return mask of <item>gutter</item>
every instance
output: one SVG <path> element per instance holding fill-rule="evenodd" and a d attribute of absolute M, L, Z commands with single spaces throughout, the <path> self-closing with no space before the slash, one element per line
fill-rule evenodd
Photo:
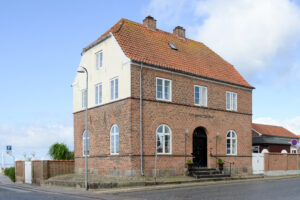
<path fill-rule="evenodd" d="M 84 48 L 83 49 L 81 53 L 81 56 L 90 49 L 94 47 L 100 43 L 104 41 L 112 36 L 112 33 L 111 32 L 105 36 L 98 41 L 97 41 L 94 43 L 93 43 L 90 45 Z"/>
<path fill-rule="evenodd" d="M 143 89 L 143 79 L 142 72 L 144 65 L 143 67 L 143 63 L 138 64 L 133 62 L 132 63 L 132 59 L 130 63 L 131 65 L 135 65 L 139 67 L 140 67 L 140 121 L 139 119 L 140 125 L 140 172 L 141 176 L 144 176 L 144 171 L 143 154 Z"/>

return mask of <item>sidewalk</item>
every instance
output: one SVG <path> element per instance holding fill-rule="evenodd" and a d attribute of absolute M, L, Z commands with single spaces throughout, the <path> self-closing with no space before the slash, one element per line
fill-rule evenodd
<path fill-rule="evenodd" d="M 224 181 L 237 180 L 252 179 L 256 179 L 263 178 L 263 176 L 257 175 L 237 176 L 217 178 L 207 178 L 197 179 L 193 177 L 185 176 L 160 177 L 156 179 L 152 177 L 112 177 L 104 176 L 106 177 L 95 175 L 89 175 L 89 181 L 88 179 L 90 189 L 102 189 L 115 188 L 134 187 L 141 186 L 164 185 L 177 184 L 193 183 L 197 183 L 201 182 L 205 183 L 210 182 Z M 45 181 L 43 185 L 47 186 L 51 186 L 80 188 L 84 188 L 84 176 L 77 174 L 67 174 L 69 175 L 64 175 L 51 178 Z"/>
<path fill-rule="evenodd" d="M 0 174 L 0 183 L 5 184 L 12 184 L 13 182 L 9 179 L 10 178 L 2 174 Z"/>

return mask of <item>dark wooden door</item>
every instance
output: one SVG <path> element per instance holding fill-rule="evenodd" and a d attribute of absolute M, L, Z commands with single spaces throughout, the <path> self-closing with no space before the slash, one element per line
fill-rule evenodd
<path fill-rule="evenodd" d="M 195 165 L 202 167 L 207 167 L 207 137 L 204 128 L 200 128 L 202 127 L 195 129 L 194 133 L 193 134 L 193 161 Z"/>

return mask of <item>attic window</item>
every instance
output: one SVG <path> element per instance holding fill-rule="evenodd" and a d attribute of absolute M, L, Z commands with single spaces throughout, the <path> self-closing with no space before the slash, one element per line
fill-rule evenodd
<path fill-rule="evenodd" d="M 170 43 L 168 43 L 170 47 L 174 50 L 178 50 L 174 44 Z"/>

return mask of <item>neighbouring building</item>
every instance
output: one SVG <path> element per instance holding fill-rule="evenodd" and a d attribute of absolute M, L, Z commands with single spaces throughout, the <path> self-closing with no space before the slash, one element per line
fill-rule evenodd
<path fill-rule="evenodd" d="M 234 173 L 251 173 L 252 146 L 251 142 L 252 114 L 252 92 L 253 88 L 240 74 L 234 67 L 202 43 L 187 38 L 184 27 L 176 26 L 172 34 L 158 29 L 154 18 L 148 15 L 141 24 L 126 19 L 122 19 L 95 41 L 83 49 L 80 65 L 88 69 L 89 88 L 86 92 L 85 75 L 77 73 L 73 84 L 74 100 L 74 133 L 75 167 L 76 172 L 81 173 L 84 169 L 84 159 L 82 151 L 82 137 L 84 130 L 85 115 L 84 111 L 86 104 L 84 96 L 88 95 L 88 129 L 90 136 L 90 144 L 89 167 L 91 173 L 119 176 L 152 176 L 155 168 L 155 156 L 157 152 L 157 165 L 158 175 L 182 175 L 186 166 L 186 160 L 191 159 L 199 166 L 211 168 L 216 168 L 216 158 L 221 158 L 226 162 L 224 168 L 229 167 L 229 162 L 234 162 L 233 168 Z"/>
<path fill-rule="evenodd" d="M 253 151 L 259 153 L 260 153 L 264 150 L 268 152 L 287 153 L 297 153 L 297 149 L 295 146 L 291 145 L 291 141 L 295 139 L 299 141 L 299 137 L 295 134 L 288 130 L 280 126 L 267 125 L 263 124 L 259 124 L 253 123 L 252 126 L 252 139 Z"/>

